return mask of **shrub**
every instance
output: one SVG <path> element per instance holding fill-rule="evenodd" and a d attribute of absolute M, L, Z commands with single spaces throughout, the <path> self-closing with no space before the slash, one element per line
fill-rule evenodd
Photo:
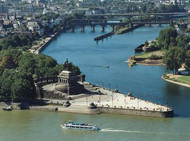
<path fill-rule="evenodd" d="M 163 59 L 162 58 L 161 56 L 154 55 L 154 54 L 150 56 L 149 55 L 148 59 L 153 60 Z"/>

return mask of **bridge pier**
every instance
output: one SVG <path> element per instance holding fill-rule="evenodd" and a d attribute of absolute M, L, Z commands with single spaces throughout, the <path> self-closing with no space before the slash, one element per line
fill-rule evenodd
<path fill-rule="evenodd" d="M 160 22 L 158 26 L 161 27 L 161 23 Z"/>
<path fill-rule="evenodd" d="M 81 27 L 81 32 L 84 32 L 85 31 L 85 27 L 83 27 L 85 26 Z"/>
<path fill-rule="evenodd" d="M 114 32 L 115 30 L 115 26 L 111 26 L 111 31 Z"/>
<path fill-rule="evenodd" d="M 91 24 L 93 22 L 90 20 L 88 20 L 88 24 Z"/>
<path fill-rule="evenodd" d="M 103 26 L 101 26 L 101 32 L 105 32 L 105 27 Z"/>
<path fill-rule="evenodd" d="M 73 25 L 71 28 L 71 32 L 75 32 L 75 27 Z"/>
<path fill-rule="evenodd" d="M 91 26 L 91 32 L 95 32 L 95 27 L 93 26 Z"/>
<path fill-rule="evenodd" d="M 107 20 L 103 20 L 103 23 L 107 23 Z"/>
<path fill-rule="evenodd" d="M 129 28 L 133 28 L 133 23 L 129 23 Z"/>
<path fill-rule="evenodd" d="M 148 25 L 150 28 L 152 26 L 150 22 Z"/>

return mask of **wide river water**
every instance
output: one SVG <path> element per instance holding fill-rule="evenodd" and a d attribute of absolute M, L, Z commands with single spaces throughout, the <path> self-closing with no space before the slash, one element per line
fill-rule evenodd
<path fill-rule="evenodd" d="M 142 27 L 128 33 L 120 35 L 115 35 L 97 43 L 92 39 L 95 37 L 102 34 L 100 31 L 100 27 L 96 27 L 96 32 L 92 33 L 90 31 L 90 27 L 87 27 L 85 32 L 82 34 L 78 28 L 75 33 L 63 33 L 45 49 L 42 53 L 54 57 L 59 63 L 63 63 L 67 59 L 80 67 L 81 71 L 86 75 L 86 80 L 94 84 L 114 89 L 118 88 L 120 92 L 125 93 L 132 92 L 133 95 L 137 97 L 158 103 L 170 106 L 174 109 L 175 114 L 175 118 L 159 118 L 121 115 L 111 114 L 89 115 L 47 112 L 26 110 L 28 111 L 18 111 L 6 112 L 0 111 L 0 141 L 11 141 L 15 140 L 22 141 L 43 141 L 58 141 L 62 140 L 67 141 L 117 141 L 184 141 L 190 141 L 190 89 L 163 81 L 161 77 L 166 71 L 165 66 L 146 66 L 136 65 L 130 69 L 126 61 L 130 56 L 134 55 L 134 48 L 148 40 L 154 40 L 158 35 L 160 30 L 167 27 L 167 25 L 160 27 L 156 25 L 150 27 Z M 103 129 L 99 132 L 79 131 L 67 130 L 61 129 L 60 124 L 69 120 L 91 123 L 99 125 Z M 111 29 L 106 26 L 106 33 Z M 103 67 L 109 64 L 109 68 Z"/>

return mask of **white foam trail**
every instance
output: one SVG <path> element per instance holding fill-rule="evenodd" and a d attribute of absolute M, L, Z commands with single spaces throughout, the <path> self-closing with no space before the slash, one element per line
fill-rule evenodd
<path fill-rule="evenodd" d="M 142 131 L 137 131 L 133 130 L 135 131 L 129 130 L 120 130 L 116 129 L 106 128 L 107 129 L 102 129 L 99 131 L 104 132 L 111 132 L 126 133 L 133 133 L 148 134 L 156 134 L 171 135 L 183 135 L 190 136 L 190 134 L 180 133 L 176 133 L 162 132 L 156 132 Z"/>
<path fill-rule="evenodd" d="M 125 130 L 121 130 L 106 128 L 108 129 L 102 129 L 99 131 L 106 132 L 124 132 L 133 133 L 137 133 L 141 131 L 133 131 Z"/>

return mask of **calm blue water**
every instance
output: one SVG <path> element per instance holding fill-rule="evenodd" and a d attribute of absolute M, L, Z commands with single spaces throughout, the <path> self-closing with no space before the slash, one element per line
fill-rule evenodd
<path fill-rule="evenodd" d="M 64 33 L 48 46 L 42 53 L 49 55 L 56 59 L 59 63 L 63 63 L 67 58 L 72 62 L 80 67 L 81 71 L 86 75 L 86 80 L 94 84 L 114 89 L 117 88 L 123 93 L 127 93 L 131 91 L 135 96 L 162 104 L 167 104 L 173 107 L 176 115 L 186 116 L 190 117 L 190 112 L 185 109 L 190 109 L 189 103 L 190 97 L 190 90 L 187 88 L 168 83 L 163 81 L 160 77 L 166 72 L 165 67 L 161 66 L 145 66 L 137 65 L 131 68 L 129 68 L 127 63 L 124 62 L 131 56 L 134 55 L 134 48 L 143 43 L 147 40 L 154 40 L 158 35 L 160 30 L 167 27 L 167 25 L 160 27 L 155 25 L 152 27 L 144 27 L 136 29 L 135 31 L 120 35 L 115 35 L 111 37 L 97 43 L 93 39 L 95 37 L 102 34 L 100 31 L 100 27 L 96 27 L 96 32 L 91 34 L 90 30 L 90 26 L 86 28 L 86 32 L 81 33 L 79 27 L 75 33 Z M 111 67 L 109 68 L 100 67 L 108 64 Z M 111 29 L 107 26 L 106 30 L 107 32 Z"/>
<path fill-rule="evenodd" d="M 63 63 L 67 58 L 75 64 L 79 66 L 84 74 L 86 74 L 86 80 L 97 85 L 109 87 L 109 83 L 112 89 L 118 88 L 121 92 L 125 93 L 132 92 L 135 96 L 162 104 L 167 104 L 175 109 L 175 118 L 158 118 L 134 116 L 108 114 L 94 115 L 87 115 L 49 112 L 33 111 L 29 110 L 25 111 L 18 111 L 6 112 L 0 111 L 0 141 L 31 141 L 35 140 L 40 141 L 61 141 L 59 140 L 72 141 L 136 141 L 190 141 L 190 89 L 180 86 L 165 82 L 160 78 L 166 71 L 163 66 L 143 66 L 137 65 L 131 68 L 130 69 L 125 61 L 134 54 L 134 48 L 148 40 L 152 40 L 156 38 L 160 30 L 166 27 L 152 26 L 154 27 L 143 27 L 129 33 L 121 35 L 115 35 L 98 43 L 94 42 L 93 38 L 102 34 L 100 31 L 100 27 L 97 27 L 95 33 L 90 33 L 90 28 L 86 28 L 86 32 L 82 33 L 78 30 L 74 33 L 64 33 L 48 46 L 42 53 L 49 55 L 56 59 L 59 63 Z M 99 132 L 73 131 L 62 130 L 59 125 L 69 120 L 98 124 L 103 130 Z M 101 65 L 109 65 L 111 68 L 105 68 Z M 107 32 L 110 30 L 106 28 Z"/>

